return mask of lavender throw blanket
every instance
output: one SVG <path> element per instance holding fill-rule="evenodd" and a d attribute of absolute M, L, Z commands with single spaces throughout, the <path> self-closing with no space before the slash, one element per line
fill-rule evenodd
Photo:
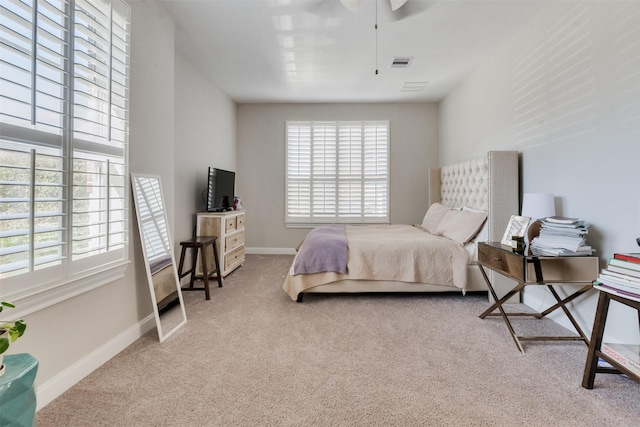
<path fill-rule="evenodd" d="M 335 272 L 345 274 L 347 269 L 347 243 L 344 226 L 340 225 L 325 225 L 314 229 L 309 232 L 304 241 L 300 251 L 297 255 L 294 265 L 294 275 L 301 274 L 310 274 L 324 272 Z"/>

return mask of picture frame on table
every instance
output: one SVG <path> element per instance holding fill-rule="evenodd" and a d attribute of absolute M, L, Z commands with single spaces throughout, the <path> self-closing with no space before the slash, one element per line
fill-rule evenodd
<path fill-rule="evenodd" d="M 501 244 L 512 247 L 513 237 L 524 237 L 527 230 L 528 225 L 530 221 L 530 217 L 516 215 L 512 215 L 506 229 L 502 239 Z"/>

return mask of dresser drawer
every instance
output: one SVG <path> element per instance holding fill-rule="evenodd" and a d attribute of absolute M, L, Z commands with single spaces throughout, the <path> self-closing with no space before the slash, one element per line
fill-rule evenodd
<path fill-rule="evenodd" d="M 245 219 L 245 215 L 243 214 L 236 216 L 236 228 L 239 229 L 243 229 L 244 227 Z"/>
<path fill-rule="evenodd" d="M 244 231 L 240 231 L 227 236 L 226 235 L 225 242 L 225 252 L 228 252 L 240 246 L 244 243 Z"/>
<path fill-rule="evenodd" d="M 225 220 L 225 228 L 227 233 L 236 229 L 237 228 L 236 223 L 236 217 L 234 216 L 235 217 L 230 217 Z"/>
<path fill-rule="evenodd" d="M 223 269 L 225 271 L 232 267 L 236 265 L 244 262 L 245 256 L 245 248 L 242 246 L 225 255 L 224 261 L 224 265 Z"/>
<path fill-rule="evenodd" d="M 509 251 L 500 249 L 489 245 L 481 244 L 478 247 L 478 263 L 500 273 L 522 282 L 526 281 L 524 275 L 525 271 L 523 263 L 525 259 L 521 256 L 513 253 Z"/>

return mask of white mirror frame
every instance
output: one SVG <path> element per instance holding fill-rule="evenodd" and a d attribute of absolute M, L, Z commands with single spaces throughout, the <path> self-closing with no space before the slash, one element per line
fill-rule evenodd
<path fill-rule="evenodd" d="M 176 266 L 171 237 L 169 231 L 160 176 L 131 173 L 131 185 L 142 249 L 157 329 L 159 341 L 162 342 L 187 322 L 186 313 Z M 173 283 L 177 294 L 178 306 L 173 305 L 174 298 L 167 305 L 162 301 L 158 301 L 154 284 L 154 275 L 158 275 L 162 272 L 164 284 L 163 290 L 171 299 L 173 294 Z M 152 274 L 152 267 L 157 268 L 159 259 L 161 266 Z M 159 303 L 163 303 L 163 307 L 159 307 Z M 160 286 L 160 281 L 155 285 Z M 168 290 L 166 284 L 170 285 Z"/>

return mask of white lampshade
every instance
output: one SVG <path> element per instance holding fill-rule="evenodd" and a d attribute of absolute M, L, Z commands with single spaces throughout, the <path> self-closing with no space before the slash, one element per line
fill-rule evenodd
<path fill-rule="evenodd" d="M 556 215 L 555 206 L 554 195 L 550 193 L 525 193 L 523 197 L 523 201 L 521 213 L 522 216 L 530 217 L 531 221 Z"/>

